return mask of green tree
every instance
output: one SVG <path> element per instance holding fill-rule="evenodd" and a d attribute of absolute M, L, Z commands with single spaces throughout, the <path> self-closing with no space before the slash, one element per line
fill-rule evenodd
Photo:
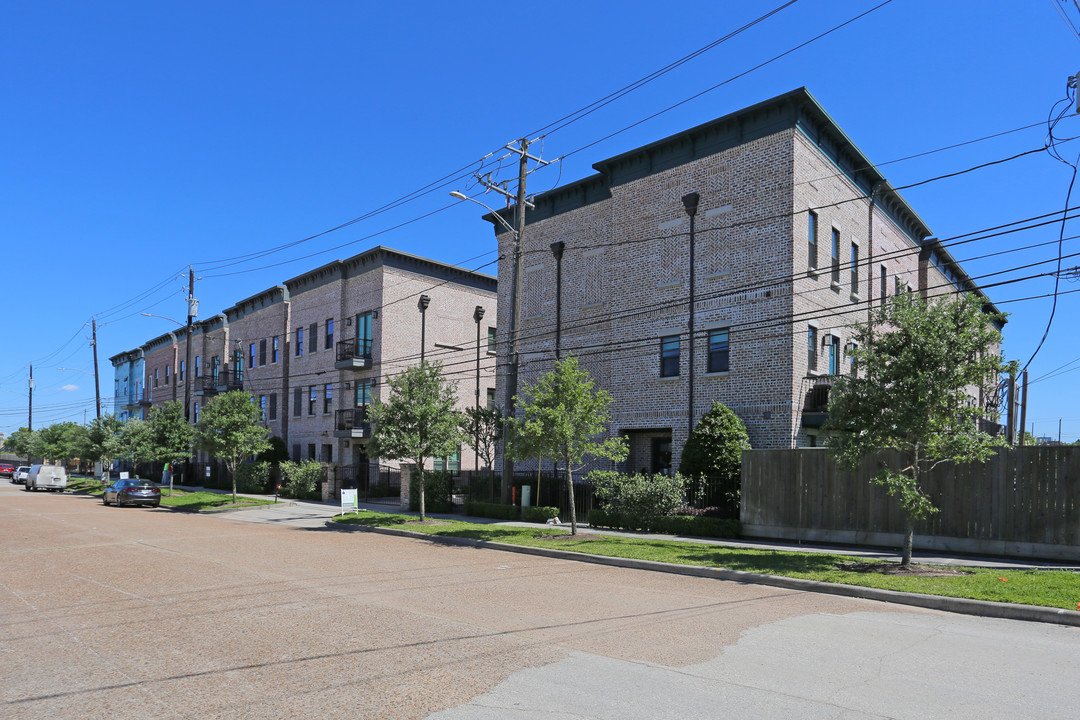
<path fill-rule="evenodd" d="M 690 479 L 691 484 L 699 486 L 702 478 L 716 478 L 724 481 L 724 487 L 736 488 L 740 476 L 742 452 L 751 448 L 745 424 L 732 410 L 718 400 L 696 425 L 684 446 L 678 473 Z"/>
<path fill-rule="evenodd" d="M 524 387 L 521 395 L 515 398 L 522 412 L 521 417 L 513 419 L 515 438 L 521 438 L 510 449 L 517 459 L 540 455 L 561 460 L 566 471 L 572 535 L 577 529 L 573 484 L 574 464 L 580 465 L 586 456 L 622 461 L 628 453 L 625 437 L 597 438 L 606 429 L 610 419 L 611 395 L 602 389 L 597 389 L 588 372 L 580 368 L 575 357 L 569 355 L 555 364 L 555 369 L 542 377 L 535 383 Z"/>
<path fill-rule="evenodd" d="M 501 411 L 497 408 L 475 407 L 467 407 L 459 418 L 460 428 L 466 442 L 489 469 L 489 474 L 494 471 L 493 465 L 498 441 L 502 437 L 503 421 Z"/>
<path fill-rule="evenodd" d="M 418 366 L 410 367 L 388 381 L 391 393 L 385 403 L 376 398 L 369 409 L 375 426 L 371 442 L 371 456 L 412 462 L 419 476 L 419 508 L 421 520 L 425 519 L 424 464 L 427 458 L 447 456 L 458 451 L 462 439 L 456 407 L 457 385 L 445 379 L 440 364 L 424 363 Z"/>
<path fill-rule="evenodd" d="M 65 462 L 79 456 L 80 448 L 84 446 L 84 429 L 75 422 L 67 421 L 52 424 L 43 428 L 35 433 L 31 446 L 32 454 L 55 462 Z"/>
<path fill-rule="evenodd" d="M 147 442 L 149 443 L 153 461 L 165 463 L 177 463 L 187 461 L 191 456 L 195 438 L 195 429 L 185 420 L 183 404 L 179 401 L 171 401 L 152 409 L 147 420 Z M 169 482 L 169 495 L 173 492 L 174 473 L 170 471 Z"/>
<path fill-rule="evenodd" d="M 840 378 L 830 392 L 827 444 L 841 467 L 851 470 L 873 451 L 885 448 L 898 450 L 902 461 L 895 467 L 884 467 L 873 477 L 901 506 L 907 519 L 902 565 L 910 566 L 915 522 L 938 511 L 921 485 L 921 474 L 943 462 L 976 462 L 985 460 L 1002 441 L 979 429 L 983 411 L 972 401 L 972 392 L 984 387 L 989 393 L 1006 367 L 997 352 L 1001 337 L 993 323 L 1001 317 L 985 313 L 981 300 L 965 295 L 957 299 L 928 302 L 913 294 L 905 292 L 876 310 L 869 323 L 856 326 L 852 356 L 859 374 Z"/>
<path fill-rule="evenodd" d="M 283 460 L 280 465 L 287 494 L 291 497 L 303 499 L 315 492 L 316 484 L 322 473 L 322 467 L 319 462 L 312 460 L 304 460 L 296 463 L 290 460 Z"/>
<path fill-rule="evenodd" d="M 149 440 L 149 427 L 146 421 L 132 417 L 125 421 L 116 440 L 117 448 L 117 455 L 129 459 L 134 469 L 140 463 L 153 461 L 153 450 Z"/>
<path fill-rule="evenodd" d="M 105 473 L 111 468 L 112 459 L 122 456 L 120 438 L 124 424 L 113 414 L 106 414 L 91 421 L 87 426 L 86 449 L 86 458 L 91 462 L 101 462 Z"/>
<path fill-rule="evenodd" d="M 245 458 L 254 457 L 269 447 L 269 430 L 260 424 L 261 418 L 260 409 L 254 402 L 252 395 L 244 391 L 236 390 L 216 396 L 202 409 L 196 431 L 197 446 L 208 452 L 212 457 L 224 460 L 232 478 L 232 488 L 233 502 L 236 503 L 236 472 L 239 465 Z"/>
<path fill-rule="evenodd" d="M 7 451 L 21 457 L 26 457 L 28 461 L 32 458 L 36 432 L 32 431 L 25 427 L 22 427 L 7 437 L 5 445 Z"/>

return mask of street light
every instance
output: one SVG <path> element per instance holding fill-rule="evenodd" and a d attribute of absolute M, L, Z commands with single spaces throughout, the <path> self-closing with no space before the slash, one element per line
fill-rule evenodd
<path fill-rule="evenodd" d="M 421 344 L 420 363 L 423 367 L 425 360 L 426 330 L 426 312 L 431 300 L 428 295 L 422 294 L 419 299 L 418 304 L 421 315 Z"/>
<path fill-rule="evenodd" d="M 184 327 L 184 323 L 182 323 L 171 318 L 164 316 L 148 313 L 139 313 L 143 316 L 150 317 L 154 317 L 167 320 L 176 324 L 179 326 Z"/>
<path fill-rule="evenodd" d="M 514 236 L 515 240 L 518 240 L 518 231 L 511 225 L 495 210 L 486 204 L 472 197 L 470 197 L 459 191 L 451 191 L 450 196 L 460 200 L 467 200 L 475 203 L 487 209 L 496 219 L 505 228 Z"/>

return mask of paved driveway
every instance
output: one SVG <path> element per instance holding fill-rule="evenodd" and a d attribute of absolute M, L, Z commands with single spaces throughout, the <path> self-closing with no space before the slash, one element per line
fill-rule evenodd
<path fill-rule="evenodd" d="M 1075 660 L 1080 657 L 1080 631 L 1071 628 L 949 615 L 845 598 L 428 543 L 366 533 L 237 520 L 241 515 L 192 515 L 140 508 L 108 508 L 85 496 L 22 493 L 14 487 L 0 489 L 0 718 L 393 718 L 998 717 L 1078 717 Z"/>

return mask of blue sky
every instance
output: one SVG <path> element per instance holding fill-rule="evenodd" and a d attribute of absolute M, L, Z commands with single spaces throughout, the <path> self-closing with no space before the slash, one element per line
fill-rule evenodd
<path fill-rule="evenodd" d="M 494 272 L 494 240 L 478 206 L 451 200 L 449 189 L 470 189 L 465 179 L 435 188 L 407 203 L 282 251 L 220 268 L 222 260 L 294 243 L 360 217 L 477 162 L 479 158 L 665 66 L 783 4 L 782 0 L 665 4 L 652 2 L 438 3 L 226 3 L 62 2 L 7 3 L 0 12 L 0 57 L 5 111 L 0 117 L 0 209 L 5 293 L 0 364 L 0 432 L 26 425 L 28 366 L 35 364 L 34 425 L 94 415 L 89 318 L 97 317 L 103 396 L 112 396 L 111 356 L 169 330 L 173 323 L 139 315 L 146 311 L 183 321 L 186 268 L 194 263 L 202 318 L 319 264 L 380 245 Z M 1055 1 L 896 0 L 791 54 L 578 153 L 574 151 L 748 70 L 879 4 L 880 0 L 799 0 L 779 13 L 611 104 L 547 136 L 539 147 L 545 158 L 570 157 L 530 176 L 530 191 L 539 192 L 592 173 L 590 164 L 805 84 L 893 184 L 902 186 L 1043 147 L 1049 110 L 1066 94 L 1066 78 L 1080 69 L 1080 41 L 1055 9 Z M 1073 169 L 1042 152 L 903 192 L 937 236 L 943 239 L 1063 209 Z M 1080 293 L 1061 294 L 1048 338 L 1029 368 L 1032 380 L 1063 370 L 1032 385 L 1028 424 L 1037 434 L 1080 438 Z M 952 251 L 972 276 L 994 282 L 1055 270 L 1053 262 L 1018 271 L 1013 267 L 1056 259 L 1060 224 L 960 245 Z M 1053 276 L 989 288 L 988 295 L 1011 315 L 1003 346 L 1007 357 L 1027 363 L 1046 327 L 1051 299 L 1010 301 L 1054 292 Z M 890 161 L 1037 123 L 1043 125 L 903 162 Z M 1080 134 L 1080 123 L 1070 116 L 1057 127 L 1060 138 Z M 1061 144 L 1061 155 L 1075 163 L 1080 141 Z M 1080 12 L 1071 2 L 1060 5 L 1080 27 Z M 1063 254 L 1080 253 L 1080 240 L 1065 240 Z M 1080 291 L 1080 281 L 1064 279 L 1059 291 Z M 1080 223 L 1068 223 L 1063 235 L 1080 234 Z M 1065 258 L 1063 268 L 1080 266 L 1080 257 Z M 1080 183 L 1070 204 L 1080 205 Z"/>

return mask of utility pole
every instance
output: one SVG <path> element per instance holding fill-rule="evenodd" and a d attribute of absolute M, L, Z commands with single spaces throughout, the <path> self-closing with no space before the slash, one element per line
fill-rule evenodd
<path fill-rule="evenodd" d="M 33 373 L 33 367 L 31 363 L 30 367 L 28 384 L 29 392 L 28 421 L 28 430 L 33 431 L 32 417 L 33 395 L 34 386 Z"/>
<path fill-rule="evenodd" d="M 96 327 L 96 318 L 92 317 L 92 340 L 94 367 L 95 390 L 96 410 L 96 417 L 99 421 L 101 417 L 101 406 L 97 352 Z"/>
<path fill-rule="evenodd" d="M 194 296 L 194 284 L 195 280 L 193 268 L 189 264 L 189 279 L 187 303 L 188 307 L 186 330 L 184 377 L 185 381 L 184 408 L 185 420 L 190 423 L 191 366 L 191 350 L 193 318 L 197 315 L 198 303 Z"/>
<path fill-rule="evenodd" d="M 525 225 L 526 197 L 526 184 L 529 140 L 523 138 L 519 142 L 519 148 L 515 149 L 520 155 L 517 193 L 515 207 L 515 228 L 513 266 L 512 272 L 509 363 L 504 398 L 505 417 L 511 419 L 515 417 L 515 407 L 514 398 L 517 393 L 519 363 L 522 268 L 522 244 Z M 509 501 L 513 483 L 514 463 L 507 451 L 509 436 L 512 432 L 510 424 L 505 430 L 503 436 L 503 450 L 502 499 L 504 503 Z"/>
<path fill-rule="evenodd" d="M 1025 443 L 1024 440 L 1026 421 L 1026 417 L 1028 406 L 1028 371 L 1024 370 L 1022 374 L 1022 400 L 1020 408 L 1020 439 L 1019 443 L 1022 447 Z"/>

